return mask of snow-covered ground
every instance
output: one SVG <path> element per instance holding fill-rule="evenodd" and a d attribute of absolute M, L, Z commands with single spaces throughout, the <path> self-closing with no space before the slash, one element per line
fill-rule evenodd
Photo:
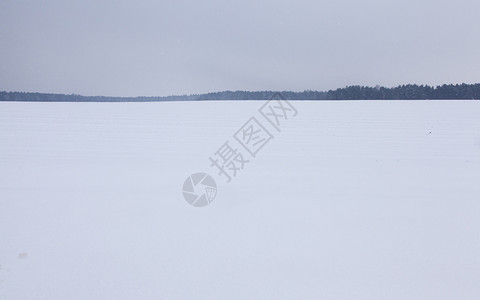
<path fill-rule="evenodd" d="M 263 102 L 238 101 L 234 102 L 100 103 L 0 103 L 0 299 L 328 299 L 480 299 L 480 101 L 392 101 L 292 102 L 299 114 L 284 124 L 280 133 L 267 126 L 274 137 L 228 184 L 210 165 L 209 158 L 252 116 L 256 116 Z M 182 184 L 194 172 L 208 172 L 218 185 L 217 197 L 208 207 L 193 208 L 182 197 Z"/>

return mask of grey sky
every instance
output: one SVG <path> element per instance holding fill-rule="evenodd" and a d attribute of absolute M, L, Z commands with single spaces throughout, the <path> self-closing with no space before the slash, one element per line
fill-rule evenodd
<path fill-rule="evenodd" d="M 229 1 L 129 1 L 1 0 L 0 5 L 0 90 L 15 91 L 29 91 L 119 96 L 184 94 L 226 90 L 322 90 L 356 84 L 392 86 L 405 83 L 439 84 L 443 83 L 480 82 L 480 2 L 472 0 L 447 1 L 431 0 L 414 0 L 391 1 L 377 0 L 355 1 L 351 0 L 329 1 L 298 0 L 294 1 Z"/>

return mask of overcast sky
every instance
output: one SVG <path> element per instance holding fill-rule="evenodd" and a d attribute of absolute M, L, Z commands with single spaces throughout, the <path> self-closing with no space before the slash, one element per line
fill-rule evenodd
<path fill-rule="evenodd" d="M 117 0 L 113 1 L 87 0 L 76 1 L 54 0 L 0 0 L 0 90 L 15 91 L 27 91 L 122 96 L 186 94 L 226 90 L 324 90 L 356 84 L 393 86 L 406 83 L 428 84 L 480 82 L 480 2 L 473 0 L 444 1 L 440 0 L 362 0 L 324 1 L 320 0 L 272 1 L 249 0 L 237 1 L 225 0 L 211 1 Z"/>

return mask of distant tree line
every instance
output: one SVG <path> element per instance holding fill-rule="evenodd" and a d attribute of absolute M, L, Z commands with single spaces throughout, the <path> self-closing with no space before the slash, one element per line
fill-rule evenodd
<path fill-rule="evenodd" d="M 413 85 L 409 84 L 390 88 L 383 87 L 351 86 L 334 90 L 324 91 L 313 91 L 309 90 L 301 92 L 283 91 L 282 94 L 286 99 L 297 100 L 399 100 L 454 99 L 480 100 L 480 84 L 468 84 L 444 85 L 433 87 L 426 85 Z M 198 94 L 177 96 L 155 97 L 115 97 L 93 96 L 84 96 L 73 94 L 68 95 L 62 94 L 35 93 L 17 92 L 6 92 L 4 91 L 0 93 L 0 101 L 27 101 L 50 102 L 147 102 L 170 101 L 191 101 L 214 100 L 266 100 L 273 96 L 277 91 L 227 91 L 204 94 Z"/>

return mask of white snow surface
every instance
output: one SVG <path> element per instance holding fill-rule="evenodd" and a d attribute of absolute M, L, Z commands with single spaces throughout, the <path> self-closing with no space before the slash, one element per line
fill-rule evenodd
<path fill-rule="evenodd" d="M 0 103 L 0 299 L 275 299 L 480 299 L 480 101 L 292 101 L 299 115 L 288 120 L 280 133 L 268 127 L 274 137 L 229 184 L 212 168 L 208 158 L 252 116 L 256 115 L 263 101 L 246 101 L 139 103 Z M 194 172 L 207 172 L 217 181 L 218 195 L 208 207 L 193 208 L 183 199 L 181 191 L 184 180 Z"/>

